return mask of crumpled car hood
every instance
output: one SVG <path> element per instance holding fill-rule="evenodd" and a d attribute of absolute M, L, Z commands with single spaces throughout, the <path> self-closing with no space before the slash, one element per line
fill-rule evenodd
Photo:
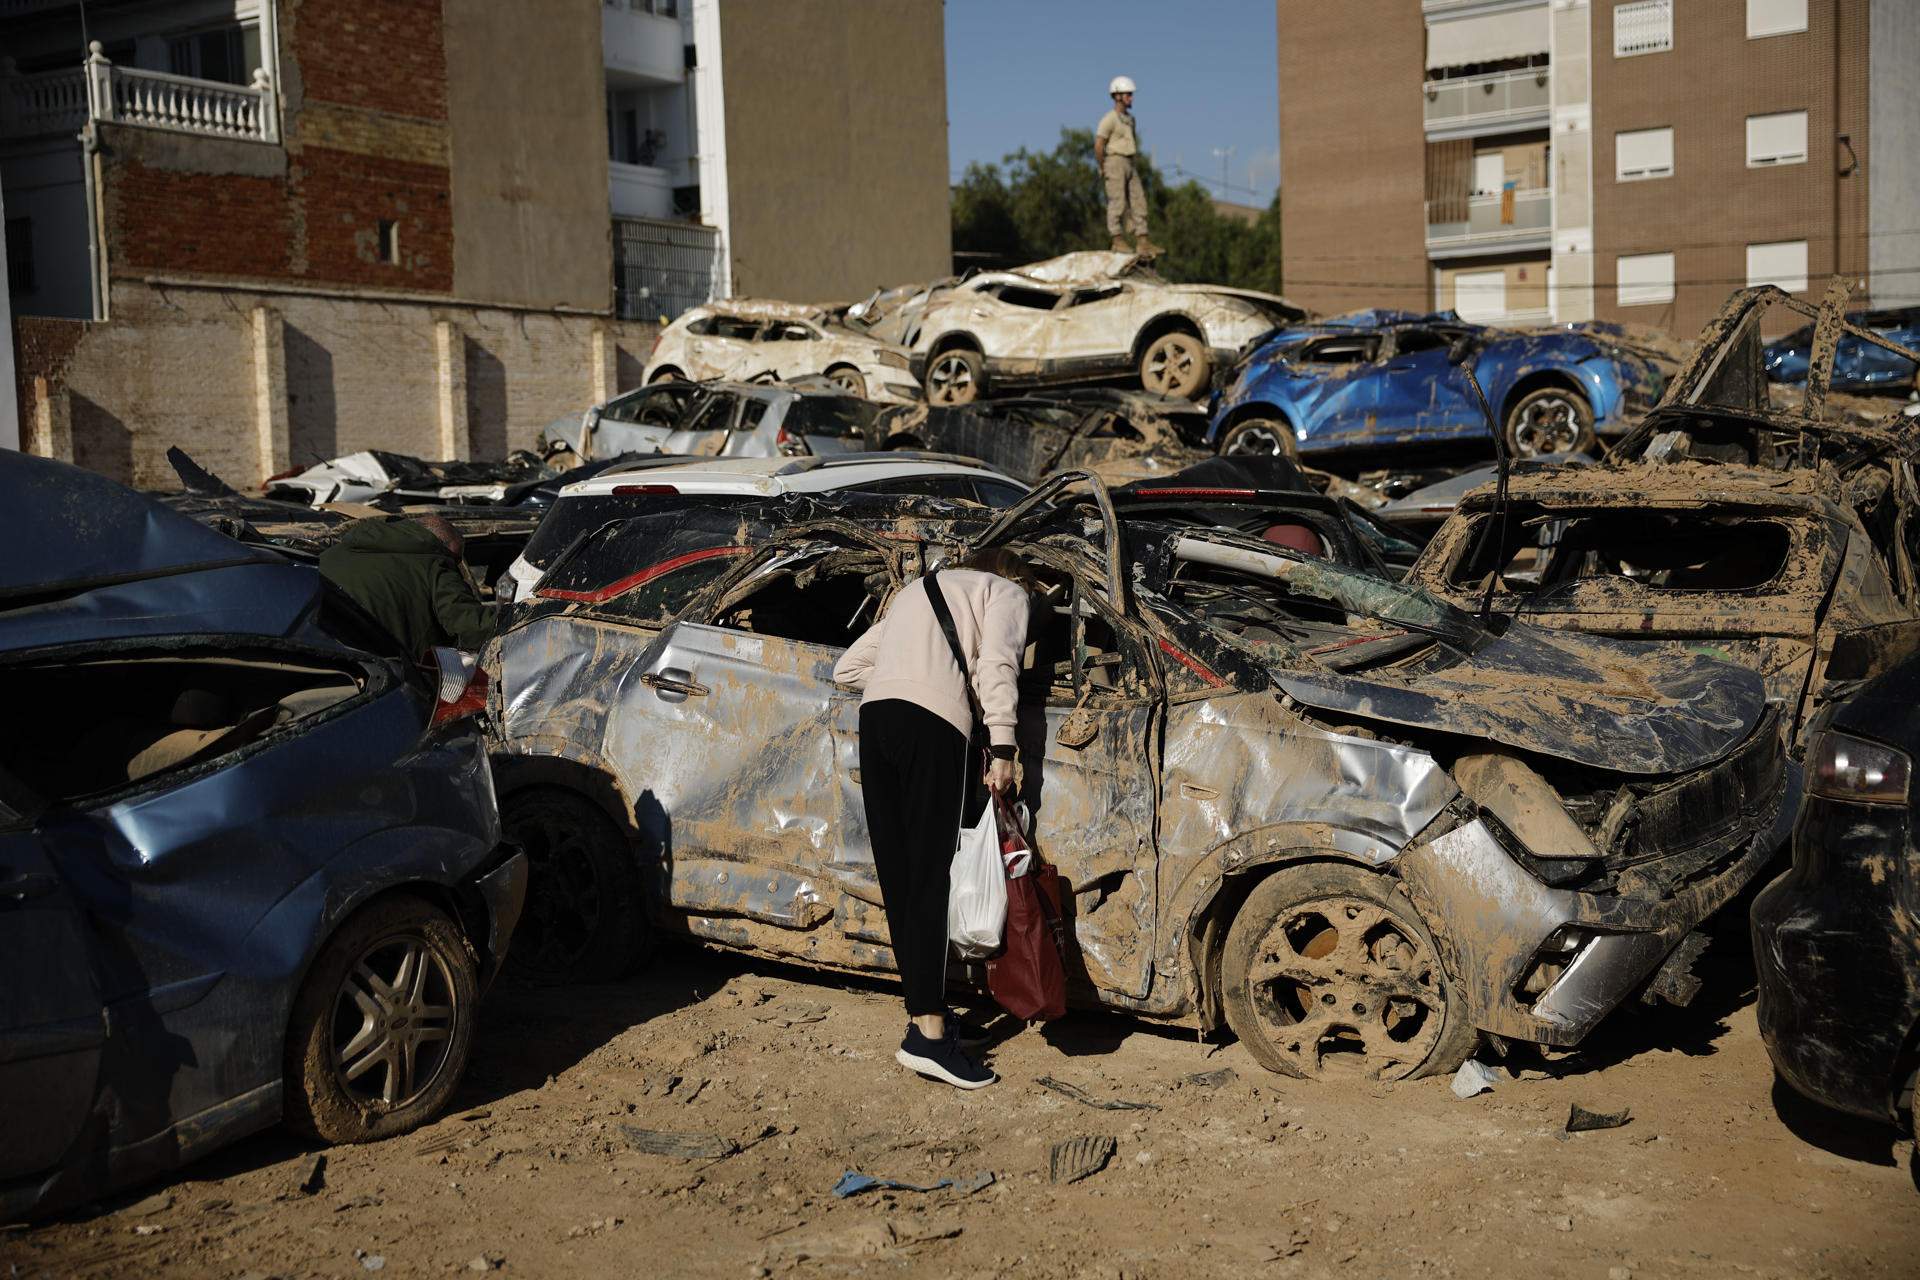
<path fill-rule="evenodd" d="M 1745 740 L 1765 711 L 1764 683 L 1758 674 L 1712 659 L 1647 644 L 1554 632 L 1516 623 L 1496 640 L 1448 669 L 1396 677 L 1392 670 L 1354 675 L 1275 672 L 1275 682 L 1297 701 L 1315 708 L 1491 740 L 1511 747 L 1627 774 L 1666 774 L 1698 769 L 1722 758 Z"/>

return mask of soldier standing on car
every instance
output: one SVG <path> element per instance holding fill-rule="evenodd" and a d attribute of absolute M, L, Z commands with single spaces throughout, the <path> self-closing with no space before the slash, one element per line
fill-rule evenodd
<path fill-rule="evenodd" d="M 1135 250 L 1141 257 L 1155 257 L 1163 251 L 1148 240 L 1145 195 L 1135 167 L 1138 145 L 1131 105 L 1136 86 L 1127 76 L 1117 76 L 1110 82 L 1109 93 L 1114 105 L 1100 120 L 1095 133 L 1095 159 L 1104 180 L 1107 199 L 1107 223 L 1113 251 L 1129 250 L 1123 231 L 1135 238 Z"/>

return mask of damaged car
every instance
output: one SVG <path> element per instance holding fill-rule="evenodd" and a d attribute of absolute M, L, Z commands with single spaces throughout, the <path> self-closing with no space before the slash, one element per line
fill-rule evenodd
<path fill-rule="evenodd" d="M 923 450 L 972 457 L 1027 484 L 1037 484 L 1059 470 L 1091 470 L 1112 484 L 1169 474 L 1212 456 L 1199 442 L 1205 427 L 1204 412 L 1186 399 L 1105 388 L 1089 388 L 956 405 L 939 404 L 890 409 L 877 416 L 867 434 L 869 448 Z"/>
<path fill-rule="evenodd" d="M 884 407 L 832 385 L 791 386 L 770 381 L 693 383 L 674 380 L 644 386 L 587 409 L 580 419 L 564 419 L 545 428 L 541 445 L 548 457 L 569 454 L 585 462 L 620 454 L 659 454 L 759 457 L 822 455 L 861 450 L 869 428 Z"/>
<path fill-rule="evenodd" d="M 1920 389 L 1915 380 L 1920 365 L 1897 349 L 1920 350 L 1920 306 L 1847 312 L 1846 324 L 1874 333 L 1893 345 L 1880 345 L 1850 333 L 1841 334 L 1833 355 L 1829 386 L 1836 391 L 1908 395 Z M 1790 334 L 1765 345 L 1764 356 L 1767 377 L 1778 384 L 1804 384 L 1813 356 L 1814 324 L 1805 324 Z"/>
<path fill-rule="evenodd" d="M 784 381 L 810 375 L 821 375 L 849 394 L 882 402 L 915 402 L 922 396 L 906 349 L 844 324 L 845 309 L 750 299 L 733 299 L 690 309 L 658 333 L 641 378 L 647 384 L 669 379 L 745 381 L 759 376 Z"/>
<path fill-rule="evenodd" d="M 1483 1036 L 1575 1046 L 1617 1005 L 1645 992 L 1686 1000 L 1694 928 L 1754 878 L 1792 816 L 1778 724 L 1756 675 L 1711 659 L 1479 620 L 1422 592 L 1236 531 L 1121 519 L 1097 478 L 1067 473 L 971 536 L 908 522 L 813 521 L 711 557 L 712 579 L 660 630 L 588 604 L 530 619 L 501 638 L 493 693 L 502 750 L 529 781 L 502 796 L 505 813 L 551 823 L 581 864 L 624 868 L 630 892 L 595 895 L 593 927 L 618 940 L 664 931 L 826 968 L 885 973 L 894 966 L 859 793 L 856 695 L 831 683 L 833 664 L 905 584 L 941 557 L 988 545 L 1011 549 L 1038 575 L 1017 732 L 1033 846 L 1068 882 L 1071 993 L 1077 1002 L 1235 1032 L 1265 1067 L 1297 1077 L 1402 1078 L 1452 1070 Z M 635 580 L 679 572 L 682 554 L 622 571 Z"/>
<path fill-rule="evenodd" d="M 483 691 L 460 666 L 423 673 L 367 616 L 311 569 L 231 539 L 107 479 L 65 464 L 0 451 L 0 529 L 13 553 L 0 566 L 0 680 L 13 729 L 0 746 L 0 1221 L 92 1199 L 281 1122 L 329 1142 L 362 1142 L 402 1133 L 437 1116 L 460 1080 L 474 1039 L 478 999 L 503 960 L 525 896 L 526 858 L 501 837 L 488 759 L 474 719 Z"/>
<path fill-rule="evenodd" d="M 1505 504 L 1491 486 L 1468 494 L 1426 547 L 1408 580 L 1463 607 L 1486 609 L 1550 629 L 1661 642 L 1676 652 L 1710 652 L 1760 673 L 1796 746 L 1821 705 L 1845 695 L 1879 668 L 1884 640 L 1920 617 L 1920 490 L 1915 470 L 1920 440 L 1899 418 L 1868 425 L 1825 411 L 1826 374 L 1839 336 L 1851 332 L 1834 297 L 1820 306 L 1817 328 L 1828 337 L 1800 405 L 1774 406 L 1763 370 L 1758 328 L 1770 306 L 1815 311 L 1769 285 L 1736 293 L 1709 327 L 1660 406 L 1617 445 L 1604 465 L 1512 476 Z"/>
<path fill-rule="evenodd" d="M 383 450 L 366 450 L 269 477 L 264 486 L 265 497 L 313 506 L 341 503 L 368 503 L 383 499 L 411 503 L 453 503 L 471 505 L 512 505 L 525 493 L 558 474 L 536 455 L 521 449 L 500 462 L 472 461 L 431 461 Z"/>
<path fill-rule="evenodd" d="M 1280 325 L 1300 321 L 1308 313 L 1279 295 L 1203 284 L 1176 284 L 1165 281 L 1142 258 L 1122 252 L 1080 251 L 1010 270 L 973 273 L 927 286 L 883 291 L 849 309 L 848 320 L 866 332 L 909 349 L 928 403 L 960 406 L 993 393 L 1043 385 L 1117 378 L 1134 379 L 1144 391 L 1192 400 L 1205 395 L 1215 366 L 1229 362 L 1246 343 Z"/>
<path fill-rule="evenodd" d="M 1661 397 L 1666 372 L 1650 354 L 1595 334 L 1560 329 L 1526 332 L 1490 328 L 1461 320 L 1451 312 L 1423 315 L 1378 310 L 1283 331 L 1239 360 L 1215 400 L 1208 442 L 1224 453 L 1282 453 L 1297 456 L 1344 451 L 1487 445 L 1489 433 L 1479 403 L 1448 349 L 1464 338 L 1478 349 L 1477 371 L 1510 457 L 1521 458 L 1591 450 L 1599 437 L 1621 435 Z"/>

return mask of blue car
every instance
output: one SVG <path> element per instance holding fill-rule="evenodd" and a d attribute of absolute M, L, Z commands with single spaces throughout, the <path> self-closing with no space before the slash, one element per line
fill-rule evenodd
<path fill-rule="evenodd" d="M 473 1040 L 478 995 L 499 965 L 525 899 L 526 856 L 502 840 L 488 761 L 473 716 L 484 689 L 420 672 L 375 623 L 311 569 L 238 542 L 115 482 L 65 464 L 0 452 L 0 684 L 9 728 L 0 738 L 0 1223 L 94 1198 L 281 1121 L 330 1142 L 362 1141 L 402 1132 L 435 1116 L 459 1081 Z"/>
<path fill-rule="evenodd" d="M 1835 390 L 1870 393 L 1891 391 L 1905 394 L 1916 389 L 1916 361 L 1844 332 L 1839 339 L 1829 384 Z M 1814 326 L 1810 324 L 1764 347 L 1764 361 L 1767 377 L 1774 382 L 1799 385 L 1807 380 Z M 1891 309 L 1848 312 L 1846 323 L 1874 332 L 1894 344 L 1920 351 L 1920 306 Z"/>
<path fill-rule="evenodd" d="M 1375 310 L 1277 332 L 1240 360 L 1213 402 L 1208 441 L 1223 454 L 1281 453 L 1297 456 L 1404 445 L 1488 441 L 1485 420 L 1462 369 L 1449 361 L 1449 349 L 1459 337 L 1470 338 L 1477 347 L 1476 372 L 1513 456 L 1524 458 L 1590 449 L 1599 434 L 1619 434 L 1659 399 L 1666 375 L 1655 361 L 1598 333 L 1565 329 L 1526 334 L 1474 325 L 1449 312 L 1429 315 Z"/>

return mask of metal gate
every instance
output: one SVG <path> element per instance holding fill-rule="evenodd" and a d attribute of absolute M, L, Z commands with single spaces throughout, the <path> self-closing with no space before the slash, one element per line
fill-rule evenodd
<path fill-rule="evenodd" d="M 614 249 L 613 262 L 616 307 L 619 318 L 627 320 L 671 320 L 684 311 L 712 299 L 719 260 L 719 234 L 716 229 L 695 224 L 635 219 L 613 220 Z"/>

